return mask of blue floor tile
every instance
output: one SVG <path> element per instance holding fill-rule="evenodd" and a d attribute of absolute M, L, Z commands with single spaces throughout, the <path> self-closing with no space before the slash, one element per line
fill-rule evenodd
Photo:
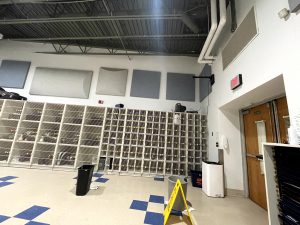
<path fill-rule="evenodd" d="M 0 215 L 0 223 L 4 222 L 5 221 L 11 217 Z"/>
<path fill-rule="evenodd" d="M 0 181 L 6 181 L 11 180 L 19 177 L 11 176 L 5 176 L 7 177 L 2 177 L 1 176 Z"/>
<path fill-rule="evenodd" d="M 146 216 L 144 222 L 144 224 L 159 225 L 163 225 L 164 221 L 163 214 L 159 213 L 150 212 L 146 212 Z"/>
<path fill-rule="evenodd" d="M 49 209 L 48 207 L 36 206 L 32 206 L 32 207 L 22 212 L 15 216 L 13 217 L 27 220 L 32 220 L 36 218 L 37 217 L 42 214 Z"/>
<path fill-rule="evenodd" d="M 105 174 L 95 173 L 94 172 L 93 177 L 99 177 L 99 178 L 103 176 Z"/>
<path fill-rule="evenodd" d="M 142 211 L 146 211 L 148 207 L 148 202 L 143 201 L 133 200 L 132 205 L 131 203 L 130 209 L 140 210 Z"/>
<path fill-rule="evenodd" d="M 13 182 L 0 182 L 0 187 L 8 186 L 9 185 L 13 184 Z"/>
<path fill-rule="evenodd" d="M 39 222 L 31 221 L 25 224 L 26 225 L 51 225 L 49 224 Z"/>
<path fill-rule="evenodd" d="M 95 182 L 105 183 L 110 179 L 104 178 L 100 178 L 100 177 L 96 179 Z"/>
<path fill-rule="evenodd" d="M 149 203 L 150 202 L 164 204 L 164 196 L 150 195 Z"/>

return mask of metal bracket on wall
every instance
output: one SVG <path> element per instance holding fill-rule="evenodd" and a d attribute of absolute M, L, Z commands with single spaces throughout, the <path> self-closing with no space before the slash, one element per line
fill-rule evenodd
<path fill-rule="evenodd" d="M 193 79 L 209 79 L 210 81 L 211 86 L 213 86 L 213 85 L 215 82 L 215 77 L 213 73 L 211 76 L 193 76 Z"/>

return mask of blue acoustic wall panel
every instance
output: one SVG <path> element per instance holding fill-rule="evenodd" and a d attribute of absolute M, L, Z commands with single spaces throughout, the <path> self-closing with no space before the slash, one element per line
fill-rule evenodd
<path fill-rule="evenodd" d="M 21 61 L 7 60 L 3 60 L 1 64 L 0 71 L 0 86 L 4 87 L 13 88 L 20 88 L 20 89 L 24 88 L 24 87 L 29 69 L 31 64 L 31 62 Z"/>
<path fill-rule="evenodd" d="M 195 101 L 195 81 L 193 78 L 194 74 L 186 74 L 172 73 L 168 73 L 167 76 L 167 93 L 166 98 L 169 100 L 191 101 Z"/>
<path fill-rule="evenodd" d="M 131 87 L 131 96 L 133 97 L 137 97 L 150 98 L 157 99 L 159 98 L 160 88 L 161 72 L 150 71 L 138 70 L 133 70 L 133 75 Z"/>
<path fill-rule="evenodd" d="M 89 97 L 90 88 L 92 79 L 93 72 L 91 71 L 77 70 L 65 69 L 51 68 L 47 68 L 37 67 L 35 71 L 34 77 L 31 85 L 30 94 L 34 95 L 51 96 L 61 97 L 78 98 L 85 98 L 85 99 Z"/>
<path fill-rule="evenodd" d="M 199 86 L 200 88 L 200 102 L 202 102 L 212 91 L 209 79 L 198 79 L 200 84 Z M 201 76 L 210 76 L 212 75 L 212 71 L 211 66 L 207 65 L 206 64 L 202 71 L 200 75 Z"/>

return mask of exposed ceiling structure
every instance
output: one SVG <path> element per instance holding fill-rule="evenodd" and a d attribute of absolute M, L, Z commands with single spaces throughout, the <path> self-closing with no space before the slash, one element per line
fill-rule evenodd
<path fill-rule="evenodd" d="M 209 0 L 71 0 L 0 0 L 0 33 L 4 34 L 4 39 L 35 42 L 52 43 L 56 53 L 62 54 L 66 52 L 66 47 L 70 45 L 74 46 L 78 46 L 78 54 L 89 54 L 90 48 L 103 48 L 107 50 L 102 54 L 112 54 L 173 55 L 198 56 L 200 52 L 207 35 L 209 27 Z"/>

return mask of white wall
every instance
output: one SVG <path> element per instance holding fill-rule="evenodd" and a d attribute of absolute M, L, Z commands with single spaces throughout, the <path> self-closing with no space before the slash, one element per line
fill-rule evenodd
<path fill-rule="evenodd" d="M 226 187 L 230 189 L 234 189 L 243 190 L 245 184 L 243 174 L 243 167 L 242 146 L 240 128 L 239 113 L 237 107 L 222 109 L 221 108 L 240 98 L 261 85 L 280 75 L 283 75 L 289 107 L 290 113 L 293 116 L 300 107 L 299 95 L 300 75 L 300 16 L 293 14 L 288 21 L 280 20 L 277 14 L 282 8 L 288 7 L 288 0 L 277 1 L 271 0 L 237 0 L 236 5 L 238 23 L 239 25 L 252 6 L 254 5 L 256 9 L 259 34 L 250 44 L 238 57 L 238 58 L 223 71 L 222 60 L 220 52 L 224 46 L 224 41 L 220 46 L 217 59 L 214 63 L 212 68 L 216 81 L 212 93 L 202 104 L 204 111 L 209 101 L 208 114 L 208 123 L 210 134 L 210 149 L 209 156 L 211 160 L 217 160 L 217 149 L 215 146 L 215 137 L 212 137 L 211 132 L 218 132 L 227 136 L 229 141 L 229 151 L 225 151 L 224 155 L 225 161 Z M 243 86 L 235 91 L 230 91 L 230 81 L 234 76 L 242 73 L 244 82 Z M 254 103 L 261 101 L 263 97 L 257 97 L 256 101 L 245 98 L 239 106 L 239 109 Z M 274 89 L 282 87 L 273 86 Z M 229 30 L 226 35 L 229 36 Z"/>
<path fill-rule="evenodd" d="M 166 92 L 167 72 L 172 72 L 198 74 L 200 67 L 196 64 L 197 59 L 188 57 L 170 57 L 148 56 L 133 56 L 131 61 L 125 56 L 90 56 L 68 55 L 61 55 L 39 54 L 34 52 L 49 51 L 54 51 L 53 47 L 49 45 L 41 44 L 26 43 L 7 41 L 0 41 L 0 59 L 25 60 L 32 62 L 28 76 L 24 89 L 7 89 L 7 90 L 16 92 L 28 97 L 28 100 L 35 101 L 64 103 L 75 104 L 98 105 L 98 100 L 104 100 L 104 106 L 113 106 L 122 102 L 126 108 L 149 109 L 167 111 L 174 109 L 176 103 L 180 101 L 174 101 L 166 100 Z M 92 70 L 94 73 L 89 99 L 80 99 L 64 98 L 40 96 L 29 95 L 29 91 L 34 72 L 36 67 L 47 67 L 88 70 Z M 100 67 L 104 67 L 125 68 L 129 70 L 126 93 L 126 97 L 114 96 L 96 95 L 95 92 Z M 161 76 L 160 99 L 153 99 L 130 97 L 131 82 L 133 69 L 138 69 L 158 71 L 162 72 Z M 200 106 L 199 99 L 199 86 L 196 81 L 196 102 L 185 102 L 181 100 L 181 104 L 185 105 L 188 110 L 198 110 Z"/>

